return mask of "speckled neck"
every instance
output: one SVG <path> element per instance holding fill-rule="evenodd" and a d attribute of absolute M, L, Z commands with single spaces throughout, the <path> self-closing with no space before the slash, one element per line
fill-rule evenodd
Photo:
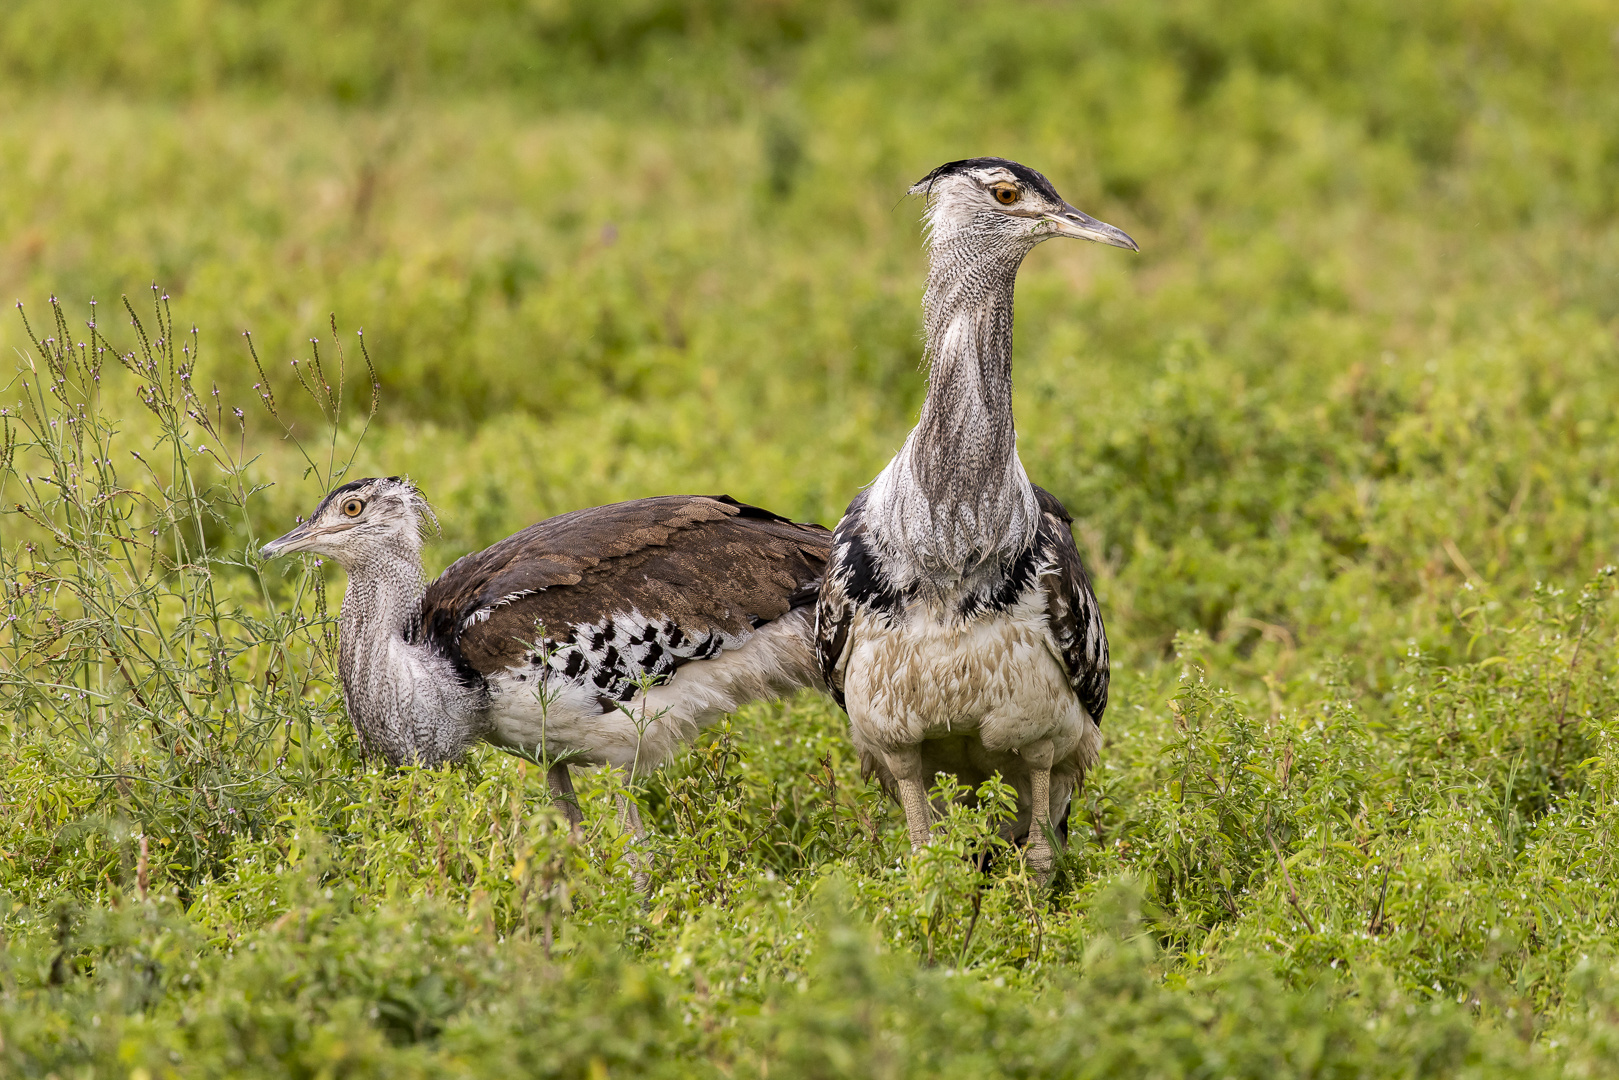
<path fill-rule="evenodd" d="M 872 487 L 876 532 L 891 557 L 908 564 L 919 579 L 956 580 L 1016 555 L 1032 543 L 1037 519 L 1035 496 L 1017 454 L 1012 405 L 1013 298 L 1016 274 L 1029 245 L 996 244 L 982 233 L 969 229 L 931 236 L 929 277 L 924 302 L 930 387 L 918 423 L 898 455 Z"/>
<path fill-rule="evenodd" d="M 339 670 L 348 710 L 367 756 L 383 756 L 390 764 L 434 763 L 455 757 L 482 734 L 474 695 L 457 680 L 447 661 L 414 642 L 425 583 L 418 552 L 389 549 L 351 567 L 339 622 Z"/>

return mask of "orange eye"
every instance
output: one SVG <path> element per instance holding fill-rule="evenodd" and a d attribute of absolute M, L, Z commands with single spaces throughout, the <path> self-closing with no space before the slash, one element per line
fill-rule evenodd
<path fill-rule="evenodd" d="M 364 508 L 364 502 L 358 499 L 350 499 L 342 506 L 342 513 L 346 516 L 351 518 L 359 516 L 362 512 Z"/>
<path fill-rule="evenodd" d="M 1019 192 L 1015 185 L 1008 184 L 995 185 L 991 190 L 997 201 L 1003 205 L 1011 205 L 1019 199 Z"/>

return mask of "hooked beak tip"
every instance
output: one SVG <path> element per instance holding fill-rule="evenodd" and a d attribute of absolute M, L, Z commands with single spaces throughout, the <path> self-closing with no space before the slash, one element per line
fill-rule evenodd
<path fill-rule="evenodd" d="M 1112 225 L 1095 219 L 1072 207 L 1068 207 L 1063 213 L 1050 215 L 1049 220 L 1056 224 L 1059 235 L 1092 241 L 1133 251 L 1140 252 L 1139 245 L 1124 231 Z"/>
<path fill-rule="evenodd" d="M 266 543 L 260 548 L 258 553 L 261 559 L 268 560 L 293 551 L 300 550 L 297 546 L 298 541 L 305 539 L 305 533 L 301 527 Z"/>

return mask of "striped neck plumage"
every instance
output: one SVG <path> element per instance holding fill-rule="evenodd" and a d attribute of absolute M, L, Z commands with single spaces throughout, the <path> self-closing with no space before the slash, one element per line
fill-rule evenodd
<path fill-rule="evenodd" d="M 970 230 L 947 234 L 935 230 L 930 237 L 930 272 L 924 302 L 929 378 L 928 391 L 918 424 L 871 492 L 891 548 L 929 577 L 960 577 L 1014 557 L 1033 542 L 1037 519 L 1035 495 L 1018 457 L 1012 407 L 1013 298 L 1016 275 L 1029 244 L 997 244 L 994 238 Z"/>
<path fill-rule="evenodd" d="M 422 649 L 414 644 L 425 583 L 419 552 L 387 549 L 351 567 L 339 620 L 339 670 L 348 710 L 367 755 L 380 755 L 394 764 L 405 763 L 419 743 L 418 728 L 426 718 L 412 715 L 414 699 L 433 696 L 413 694 L 413 684 L 422 677 L 422 665 L 412 663 L 412 654 Z"/>

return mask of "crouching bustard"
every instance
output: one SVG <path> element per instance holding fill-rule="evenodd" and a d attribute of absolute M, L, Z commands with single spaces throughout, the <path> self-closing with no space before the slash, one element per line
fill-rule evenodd
<path fill-rule="evenodd" d="M 1099 609 L 1060 501 L 1028 480 L 1015 448 L 1011 382 L 1014 284 L 1021 261 L 1038 243 L 1069 236 L 1139 251 L 1130 236 L 1067 205 L 1043 174 L 998 157 L 943 164 L 910 189 L 926 197 L 929 272 L 924 300 L 928 391 L 917 425 L 890 464 L 851 503 L 833 535 L 833 550 L 816 609 L 816 637 L 825 681 L 850 716 L 852 737 L 868 775 L 874 772 L 904 809 L 914 850 L 927 841 L 932 817 L 926 788 L 939 770 L 974 786 L 998 771 L 1019 793 L 1019 818 L 1007 830 L 1014 840 L 1027 836 L 1027 861 L 1043 877 L 1054 863 L 1047 833 L 1065 824 L 1069 800 L 1098 758 L 1109 679 L 1108 645 Z"/>
<path fill-rule="evenodd" d="M 392 477 L 358 480 L 333 490 L 298 528 L 262 547 L 264 558 L 302 551 L 331 557 L 349 574 L 339 620 L 339 670 L 348 711 L 364 751 L 396 765 L 445 763 L 480 740 L 551 760 L 550 787 L 569 820 L 579 821 L 567 759 L 641 773 L 665 763 L 703 724 L 756 698 L 772 697 L 821 681 L 811 638 L 811 610 L 831 539 L 820 525 L 802 525 L 727 497 L 665 496 L 585 509 L 550 518 L 454 563 L 436 581 L 425 583 L 421 557 L 423 530 L 433 521 L 431 507 L 410 482 Z M 632 804 L 620 807 L 636 834 L 642 827 Z"/>

